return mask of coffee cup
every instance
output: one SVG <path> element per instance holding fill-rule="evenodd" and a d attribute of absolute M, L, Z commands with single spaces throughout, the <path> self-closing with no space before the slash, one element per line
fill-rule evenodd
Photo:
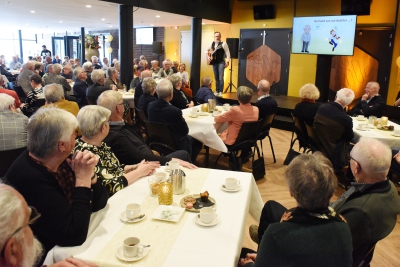
<path fill-rule="evenodd" d="M 229 190 L 233 190 L 237 188 L 240 184 L 240 181 L 234 178 L 226 178 L 225 181 L 225 187 Z"/>
<path fill-rule="evenodd" d="M 126 218 L 130 220 L 131 220 L 140 216 L 140 205 L 136 203 L 131 203 L 133 204 L 128 204 L 126 207 Z"/>
<path fill-rule="evenodd" d="M 214 117 L 219 115 L 220 113 L 220 111 L 216 110 L 215 111 L 214 109 L 213 114 Z"/>
<path fill-rule="evenodd" d="M 398 130 L 394 130 L 393 134 L 396 136 L 400 136 L 400 130 L 396 129 Z"/>
<path fill-rule="evenodd" d="M 214 208 L 208 207 L 204 207 L 200 209 L 200 218 L 201 222 L 208 224 L 213 222 L 214 219 L 216 215 L 216 210 Z"/>
<path fill-rule="evenodd" d="M 172 160 L 170 161 L 165 164 L 169 170 L 171 170 L 180 169 L 180 165 L 178 160 Z"/>
<path fill-rule="evenodd" d="M 367 128 L 367 124 L 359 124 L 359 129 L 362 130 L 366 130 Z"/>
<path fill-rule="evenodd" d="M 225 110 L 229 110 L 230 108 L 230 104 L 229 103 L 225 103 L 223 106 L 223 107 Z"/>
<path fill-rule="evenodd" d="M 191 110 L 191 116 L 195 117 L 195 116 L 199 115 L 196 113 L 198 112 L 198 108 L 197 107 L 193 107 Z"/>
<path fill-rule="evenodd" d="M 144 246 L 140 245 L 140 239 L 136 237 L 128 237 L 130 238 L 126 238 L 123 243 L 123 253 L 125 257 L 130 258 L 136 257 L 139 254 L 143 253 L 143 247 Z"/>

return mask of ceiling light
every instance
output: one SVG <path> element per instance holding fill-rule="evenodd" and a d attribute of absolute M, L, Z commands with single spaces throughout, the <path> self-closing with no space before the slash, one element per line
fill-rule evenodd
<path fill-rule="evenodd" d="M 59 23 L 64 23 L 61 21 L 59 21 Z"/>
<path fill-rule="evenodd" d="M 154 26 L 154 24 L 150 24 L 150 26 Z"/>
<path fill-rule="evenodd" d="M 202 24 L 203 25 L 205 25 L 204 21 Z"/>
<path fill-rule="evenodd" d="M 103 21 L 106 19 L 104 18 L 100 19 Z"/>
<path fill-rule="evenodd" d="M 6 2 L 7 4 L 11 4 L 11 2 Z"/>
<path fill-rule="evenodd" d="M 113 25 L 108 26 L 111 28 L 112 26 Z"/>
<path fill-rule="evenodd" d="M 91 8 L 91 5 L 86 5 L 86 8 Z"/>
<path fill-rule="evenodd" d="M 33 10 L 31 11 L 29 12 L 31 13 L 35 13 L 35 11 Z"/>
<path fill-rule="evenodd" d="M 155 16 L 158 18 L 160 18 L 160 16 L 158 15 Z"/>

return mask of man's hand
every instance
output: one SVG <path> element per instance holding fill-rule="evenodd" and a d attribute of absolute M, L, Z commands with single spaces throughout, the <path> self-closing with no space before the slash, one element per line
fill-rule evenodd
<path fill-rule="evenodd" d="M 280 222 L 286 221 L 290 221 L 288 220 L 292 219 L 291 212 L 284 212 L 284 213 L 281 218 Z"/>
<path fill-rule="evenodd" d="M 254 263 L 256 259 L 257 255 L 256 253 L 248 253 L 247 255 L 246 253 L 246 258 L 244 259 L 240 259 L 240 265 L 243 266 L 248 263 Z"/>
<path fill-rule="evenodd" d="M 89 151 L 85 150 L 86 151 L 76 151 L 73 156 L 71 160 L 67 158 L 67 162 L 71 168 L 74 172 L 76 177 L 76 186 L 89 187 L 91 186 L 91 177 L 93 177 L 94 172 L 94 168 L 98 162 L 98 157 Z"/>
<path fill-rule="evenodd" d="M 63 261 L 61 261 L 56 263 L 49 266 L 47 267 L 97 267 L 99 266 L 93 263 L 87 262 L 72 258 L 67 258 Z"/>
<path fill-rule="evenodd" d="M 393 160 L 394 158 L 399 165 L 400 163 L 400 151 L 395 155 L 394 154 Z"/>
<path fill-rule="evenodd" d="M 155 169 L 160 167 L 160 166 L 159 162 L 147 162 L 144 160 L 142 160 L 137 166 L 136 170 L 134 171 L 137 171 L 139 175 L 139 177 L 142 177 L 154 174 L 156 171 Z"/>
<path fill-rule="evenodd" d="M 369 98 L 369 93 L 365 93 L 362 97 L 363 98 L 360 100 L 365 101 Z"/>
<path fill-rule="evenodd" d="M 225 67 L 226 69 L 229 65 L 229 62 L 225 62 Z"/>

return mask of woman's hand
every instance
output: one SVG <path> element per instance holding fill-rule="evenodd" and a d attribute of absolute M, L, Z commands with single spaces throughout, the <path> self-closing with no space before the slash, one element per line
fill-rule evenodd
<path fill-rule="evenodd" d="M 174 160 L 179 160 L 181 166 L 184 167 L 188 168 L 189 169 L 197 169 L 198 167 L 193 164 L 186 161 L 181 160 L 173 158 L 173 160 L 176 159 Z"/>
<path fill-rule="evenodd" d="M 193 107 L 194 106 L 194 102 L 192 100 L 190 103 L 186 105 L 188 108 Z"/>
<path fill-rule="evenodd" d="M 67 162 L 71 168 L 74 172 L 76 177 L 76 181 L 75 186 L 90 187 L 92 182 L 91 179 L 94 174 L 94 169 L 98 162 L 98 157 L 94 154 L 86 150 L 84 151 L 76 151 L 72 157 L 72 159 L 67 159 Z"/>

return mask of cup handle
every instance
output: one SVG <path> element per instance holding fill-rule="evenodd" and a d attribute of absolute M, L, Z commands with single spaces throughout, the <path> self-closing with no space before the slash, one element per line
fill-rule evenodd
<path fill-rule="evenodd" d="M 241 185 L 240 184 L 240 180 L 237 181 L 237 186 Z"/>
<path fill-rule="evenodd" d="M 142 245 L 138 246 L 138 254 L 143 254 L 144 247 L 145 246 Z"/>

